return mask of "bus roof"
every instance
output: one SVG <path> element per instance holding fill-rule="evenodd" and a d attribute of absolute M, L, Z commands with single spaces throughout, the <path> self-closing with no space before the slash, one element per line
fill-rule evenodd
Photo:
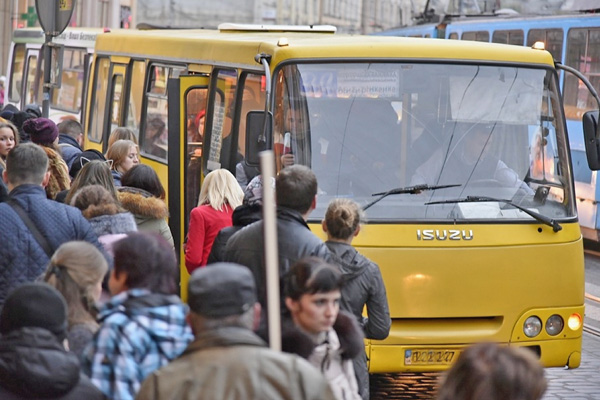
<path fill-rule="evenodd" d="M 98 36 L 95 50 L 99 54 L 110 54 L 128 57 L 152 57 L 165 60 L 195 63 L 222 64 L 228 64 L 258 69 L 262 69 L 254 60 L 255 54 L 264 53 L 272 55 L 272 65 L 291 59 L 301 60 L 322 59 L 364 59 L 386 61 L 392 59 L 417 60 L 428 60 L 504 62 L 553 65 L 553 60 L 549 53 L 522 47 L 462 41 L 438 41 L 425 39 L 394 37 L 326 34 L 297 32 L 220 32 L 216 30 L 121 30 Z"/>

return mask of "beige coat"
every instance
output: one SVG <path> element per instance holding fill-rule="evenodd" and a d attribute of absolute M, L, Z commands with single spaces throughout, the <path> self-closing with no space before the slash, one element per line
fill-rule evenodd
<path fill-rule="evenodd" d="M 327 382 L 320 372 L 303 359 L 295 355 L 273 351 L 265 347 L 265 343 L 250 330 L 230 327 L 209 331 L 197 336 L 180 357 L 161 369 L 153 373 L 144 381 L 136 399 L 143 400 L 181 400 L 188 399 L 219 400 L 263 400 L 270 399 L 293 400 L 333 400 L 334 396 Z"/>
<path fill-rule="evenodd" d="M 172 245 L 174 245 L 173 237 L 166 219 L 169 215 L 168 208 L 164 200 L 154 197 L 146 191 L 140 189 L 127 187 L 118 187 L 118 196 L 123 208 L 133 214 L 139 231 L 152 232 L 158 233 Z"/>

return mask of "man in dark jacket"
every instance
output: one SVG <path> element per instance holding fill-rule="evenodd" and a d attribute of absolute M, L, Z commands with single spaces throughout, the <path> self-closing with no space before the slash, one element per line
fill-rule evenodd
<path fill-rule="evenodd" d="M 329 260 L 330 253 L 323 241 L 311 232 L 306 222 L 309 215 L 316 206 L 317 182 L 316 176 L 308 167 L 300 165 L 292 165 L 281 170 L 276 180 L 278 259 L 280 282 L 280 293 L 283 294 L 283 279 L 290 267 L 303 257 L 314 256 Z M 257 285 L 259 301 L 264 311 L 266 309 L 265 255 L 264 250 L 263 221 L 261 220 L 246 227 L 236 233 L 228 240 L 225 251 L 227 261 L 247 266 L 253 273 Z M 281 302 L 281 309 L 286 310 L 282 297 Z M 266 321 L 266 316 L 264 312 L 262 321 Z M 261 326 L 261 334 L 266 326 Z"/>
<path fill-rule="evenodd" d="M 70 169 L 77 155 L 81 153 L 82 151 L 81 145 L 83 144 L 83 129 L 80 123 L 75 120 L 67 119 L 57 125 L 59 133 L 59 147 L 63 158 L 69 168 Z"/>
<path fill-rule="evenodd" d="M 63 345 L 67 331 L 67 306 L 60 293 L 49 285 L 42 283 L 27 283 L 14 290 L 7 298 L 0 317 L 0 399 L 7 400 L 42 399 L 67 400 L 88 400 L 105 399 L 102 394 L 80 371 L 79 361 L 76 355 L 67 351 Z"/>
<path fill-rule="evenodd" d="M 17 145 L 8 155 L 6 161 L 7 166 L 3 176 L 9 190 L 9 201 L 0 204 L 0 278 L 0 306 L 4 301 L 8 291 L 22 283 L 34 281 L 45 269 L 52 254 L 62 243 L 73 240 L 81 240 L 89 242 L 94 245 L 105 254 L 91 226 L 78 209 L 47 199 L 44 187 L 47 183 L 50 175 L 48 171 L 48 159 L 43 149 L 31 143 Z M 15 206 L 30 220 L 32 230 L 17 212 Z"/>
<path fill-rule="evenodd" d="M 150 400 L 218 399 L 223 400 L 246 399 L 319 400 L 333 400 L 334 396 L 327 382 L 320 372 L 305 360 L 297 356 L 271 350 L 252 330 L 257 324 L 260 313 L 253 276 L 247 268 L 229 263 L 218 263 L 194 271 L 188 285 L 190 312 L 187 317 L 196 338 L 186 349 L 181 356 L 166 366 L 148 376 L 135 399 Z"/>

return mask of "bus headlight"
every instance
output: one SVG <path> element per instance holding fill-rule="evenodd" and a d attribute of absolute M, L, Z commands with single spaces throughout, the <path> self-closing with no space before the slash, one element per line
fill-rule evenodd
<path fill-rule="evenodd" d="M 523 329 L 524 334 L 528 337 L 532 338 L 536 336 L 540 333 L 542 327 L 542 323 L 540 319 L 536 316 L 532 316 L 528 318 L 527 318 L 524 324 Z"/>
<path fill-rule="evenodd" d="M 580 329 L 582 324 L 582 318 L 579 314 L 575 313 L 574 313 L 570 315 L 567 323 L 569 328 L 573 331 L 576 331 Z"/>
<path fill-rule="evenodd" d="M 551 336 L 555 336 L 557 335 L 563 330 L 564 326 L 564 322 L 562 317 L 558 315 L 554 314 L 554 315 L 550 316 L 546 322 L 545 327 L 546 332 Z"/>

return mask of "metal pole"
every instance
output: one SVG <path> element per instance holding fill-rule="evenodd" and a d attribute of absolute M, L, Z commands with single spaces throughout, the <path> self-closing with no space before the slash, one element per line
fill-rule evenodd
<path fill-rule="evenodd" d="M 44 76 L 43 91 L 42 112 L 42 116 L 45 118 L 49 118 L 50 87 L 51 77 L 51 48 L 50 44 L 52 41 L 52 36 L 48 34 L 45 35 L 44 54 Z"/>
<path fill-rule="evenodd" d="M 281 326 L 280 301 L 280 282 L 278 260 L 278 250 L 275 195 L 274 190 L 271 190 L 271 183 L 275 175 L 275 164 L 273 150 L 260 152 L 260 160 L 261 172 L 263 183 L 263 207 L 265 264 L 266 272 L 267 304 L 267 310 L 269 341 L 270 348 L 277 351 L 281 351 L 281 334 L 280 330 Z"/>

